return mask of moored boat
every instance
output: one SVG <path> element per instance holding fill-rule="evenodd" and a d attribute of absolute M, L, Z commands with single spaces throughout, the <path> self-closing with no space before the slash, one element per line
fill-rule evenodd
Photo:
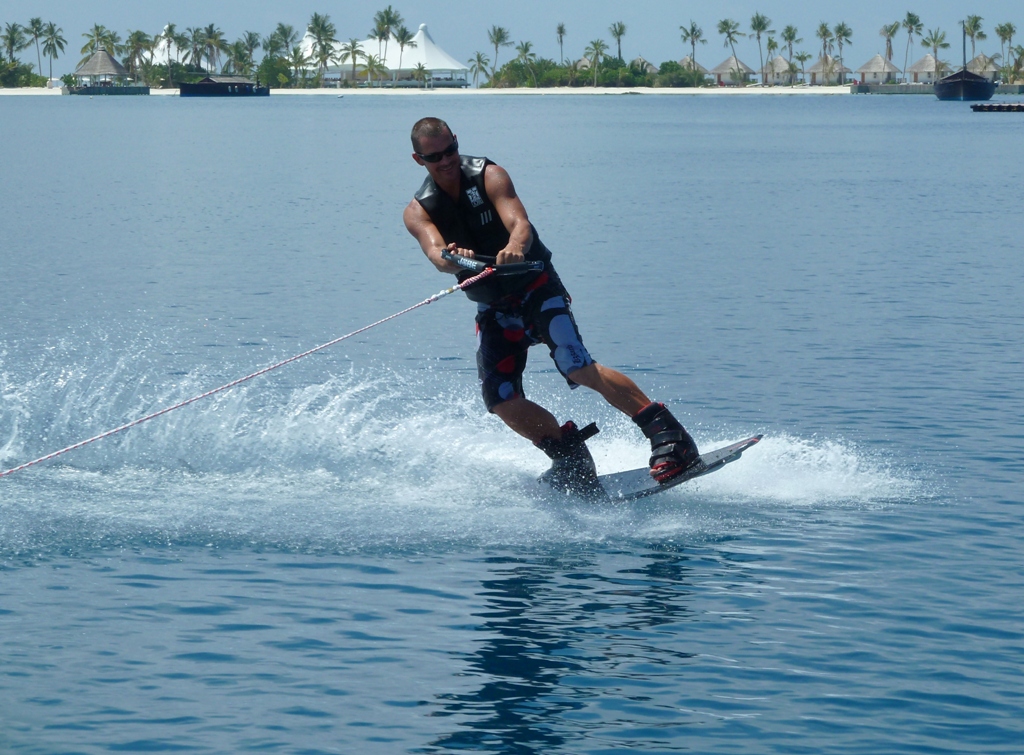
<path fill-rule="evenodd" d="M 991 99 L 996 89 L 996 84 L 984 77 L 970 72 L 966 68 L 942 78 L 934 84 L 935 95 L 941 100 L 962 101 L 983 101 Z"/>
<path fill-rule="evenodd" d="M 966 34 L 965 23 L 961 21 L 963 36 L 963 65 L 960 70 L 937 81 L 934 86 L 934 93 L 939 100 L 950 101 L 983 101 L 991 99 L 996 89 L 996 83 L 983 76 L 973 73 L 968 70 L 966 58 Z"/>

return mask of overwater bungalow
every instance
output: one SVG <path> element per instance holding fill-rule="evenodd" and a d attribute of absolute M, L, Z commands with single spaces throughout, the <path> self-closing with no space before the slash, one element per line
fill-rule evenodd
<path fill-rule="evenodd" d="M 709 73 L 715 77 L 715 81 L 718 86 L 742 86 L 751 82 L 755 71 L 744 63 L 734 56 L 731 56 L 714 68 Z"/>
<path fill-rule="evenodd" d="M 69 88 L 69 94 L 108 95 L 149 95 L 149 87 L 135 84 L 128 81 L 130 75 L 123 65 L 107 52 L 106 48 L 100 47 L 73 74 L 77 85 Z"/>
<path fill-rule="evenodd" d="M 910 83 L 915 83 L 932 84 L 941 76 L 944 71 L 949 69 L 949 65 L 943 61 L 937 60 L 930 52 L 908 68 L 907 73 Z"/>
<path fill-rule="evenodd" d="M 860 76 L 860 82 L 863 84 L 874 84 L 895 83 L 897 75 L 900 73 L 900 69 L 890 61 L 885 59 L 881 54 L 877 54 L 856 71 Z"/>

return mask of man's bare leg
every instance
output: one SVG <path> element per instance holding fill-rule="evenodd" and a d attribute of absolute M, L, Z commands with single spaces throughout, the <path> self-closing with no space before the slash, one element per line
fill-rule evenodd
<path fill-rule="evenodd" d="M 700 461 L 698 447 L 685 429 L 664 405 L 652 403 L 630 378 L 610 368 L 596 363 L 570 373 L 570 378 L 573 382 L 590 388 L 602 395 L 609 404 L 630 416 L 652 444 L 651 475 L 659 482 L 666 482 Z"/>
<path fill-rule="evenodd" d="M 573 382 L 596 391 L 613 407 L 632 417 L 652 402 L 629 377 L 611 368 L 595 363 L 574 371 L 568 376 Z"/>
<path fill-rule="evenodd" d="M 536 444 L 547 438 L 556 439 L 561 439 L 561 428 L 555 416 L 546 409 L 535 403 L 524 398 L 514 398 L 496 405 L 492 411 L 512 430 Z"/>

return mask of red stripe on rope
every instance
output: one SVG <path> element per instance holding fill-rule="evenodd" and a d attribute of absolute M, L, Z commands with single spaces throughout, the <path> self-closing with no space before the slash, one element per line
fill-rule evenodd
<path fill-rule="evenodd" d="M 301 353 L 240 378 L 221 386 L 87 439 L 0 473 L 1 478 L 55 458 L 67 453 L 126 430 L 150 420 L 237 386 L 243 383 L 313 354 L 419 308 L 434 302 L 454 292 L 470 286 L 494 273 L 494 268 L 486 268 L 484 271 L 403 310 Z"/>

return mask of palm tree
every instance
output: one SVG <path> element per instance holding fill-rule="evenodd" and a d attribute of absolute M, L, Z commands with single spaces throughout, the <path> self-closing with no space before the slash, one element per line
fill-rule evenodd
<path fill-rule="evenodd" d="M 132 74 L 137 82 L 139 78 L 138 76 L 139 70 L 143 64 L 143 53 L 152 48 L 153 42 L 152 38 L 146 32 L 139 30 L 129 30 L 124 47 L 126 67 L 128 71 Z"/>
<path fill-rule="evenodd" d="M 786 45 L 788 52 L 788 58 L 791 63 L 794 55 L 793 49 L 794 45 L 800 43 L 804 40 L 798 37 L 798 30 L 795 26 L 787 25 L 781 33 L 781 39 Z"/>
<path fill-rule="evenodd" d="M 492 26 L 488 33 L 489 42 L 495 47 L 495 55 L 494 64 L 492 70 L 492 78 L 497 69 L 498 53 L 500 47 L 513 46 L 509 32 L 506 28 L 497 26 Z"/>
<path fill-rule="evenodd" d="M 387 56 L 387 45 L 394 29 L 404 23 L 402 16 L 389 5 L 383 10 L 378 12 L 374 17 L 375 25 L 375 29 L 379 29 L 383 35 L 384 47 L 383 54 L 380 58 L 381 61 L 386 60 Z"/>
<path fill-rule="evenodd" d="M 396 81 L 402 67 L 402 62 L 404 54 L 404 49 L 408 48 L 413 49 L 417 47 L 417 43 L 414 40 L 414 34 L 408 28 L 403 25 L 399 25 L 395 31 L 394 36 L 396 41 L 399 45 L 400 49 L 399 68 L 393 73 Z"/>
<path fill-rule="evenodd" d="M 56 26 L 53 22 L 48 22 L 44 29 L 42 50 L 48 57 L 50 62 L 49 67 L 49 78 L 52 79 L 52 62 L 58 56 L 58 52 L 63 52 L 67 41 L 62 35 L 62 29 Z"/>
<path fill-rule="evenodd" d="M 772 67 L 772 72 L 774 76 L 773 55 L 778 52 L 779 46 L 777 40 L 772 36 L 768 36 L 766 44 L 766 51 L 768 61 L 765 66 Z"/>
<path fill-rule="evenodd" d="M 328 63 L 333 53 L 333 47 L 337 40 L 335 36 L 337 27 L 330 21 L 329 15 L 322 15 L 314 12 L 307 26 L 307 32 L 312 36 L 312 55 L 318 65 L 318 76 L 322 87 Z"/>
<path fill-rule="evenodd" d="M 413 70 L 413 78 L 421 83 L 421 86 L 425 86 L 427 76 L 429 72 L 421 61 Z"/>
<path fill-rule="evenodd" d="M 300 78 L 305 79 L 305 72 L 313 58 L 305 54 L 300 44 L 296 44 L 292 46 L 291 51 L 286 60 L 288 65 L 293 70 L 293 88 Z"/>
<path fill-rule="evenodd" d="M 188 53 L 188 59 L 195 68 L 202 69 L 202 63 L 203 53 L 205 46 L 205 32 L 203 28 L 199 27 L 190 27 L 186 29 Z"/>
<path fill-rule="evenodd" d="M 189 38 L 187 34 L 183 32 L 179 33 L 175 33 L 174 37 L 175 57 L 175 62 L 179 64 L 181 63 L 181 53 L 183 50 L 187 50 L 189 43 Z"/>
<path fill-rule="evenodd" d="M 789 75 L 790 86 L 793 87 L 795 80 L 795 76 L 800 72 L 800 68 L 793 62 L 789 60 L 787 67 L 787 72 Z"/>
<path fill-rule="evenodd" d="M 477 51 L 472 59 L 466 62 L 470 63 L 470 71 L 473 75 L 473 84 L 474 88 L 478 88 L 478 81 L 481 73 L 485 74 L 490 61 L 483 52 Z"/>
<path fill-rule="evenodd" d="M 976 40 L 983 41 L 988 38 L 981 26 L 983 20 L 981 16 L 975 15 L 968 15 L 963 27 L 965 35 L 971 40 L 972 52 L 972 60 L 976 55 L 975 46 Z"/>
<path fill-rule="evenodd" d="M 341 45 L 336 55 L 336 59 L 341 65 L 351 60 L 352 66 L 352 84 L 354 87 L 356 80 L 356 68 L 357 64 L 360 59 L 365 59 L 366 55 L 361 46 L 360 40 L 351 37 L 349 41 Z"/>
<path fill-rule="evenodd" d="M 609 32 L 614 39 L 616 39 L 618 56 L 619 60 L 623 60 L 621 50 L 621 38 L 625 35 L 627 28 L 625 24 L 620 21 L 612 24 L 609 28 Z"/>
<path fill-rule="evenodd" d="M 566 71 L 567 81 L 570 86 L 574 86 L 579 76 L 580 70 L 579 61 L 574 60 L 568 62 L 566 65 Z"/>
<path fill-rule="evenodd" d="M 244 45 L 249 63 L 255 67 L 255 51 L 261 47 L 261 39 L 259 33 L 251 31 L 246 31 L 240 40 Z"/>
<path fill-rule="evenodd" d="M 94 27 L 88 32 L 81 34 L 87 40 L 86 44 L 82 47 L 81 52 L 84 56 L 82 62 L 86 60 L 101 47 L 105 48 L 110 55 L 117 55 L 120 51 L 120 37 L 116 32 L 107 29 L 103 26 L 95 23 Z"/>
<path fill-rule="evenodd" d="M 751 17 L 751 27 L 752 33 L 747 36 L 755 37 L 758 43 L 760 63 L 760 70 L 762 77 L 762 84 L 764 84 L 764 59 L 761 46 L 761 34 L 774 34 L 774 30 L 769 29 L 771 24 L 771 20 L 761 13 L 757 12 Z"/>
<path fill-rule="evenodd" d="M 249 52 L 246 47 L 244 40 L 240 39 L 229 45 L 226 55 L 225 72 L 248 76 L 250 72 L 250 63 Z"/>
<path fill-rule="evenodd" d="M 821 21 L 814 35 L 822 41 L 822 56 L 823 60 L 827 58 L 832 47 L 833 36 L 832 31 L 827 22 Z"/>
<path fill-rule="evenodd" d="M 1010 63 L 1007 59 L 1004 45 L 1009 45 L 1012 49 L 1012 41 L 1013 35 L 1017 32 L 1015 27 L 1012 23 L 1009 22 L 997 25 L 994 29 L 1001 42 L 1001 57 L 1006 63 Z"/>
<path fill-rule="evenodd" d="M 379 77 L 381 81 L 389 72 L 383 61 L 379 56 L 375 56 L 371 54 L 366 57 L 364 68 L 367 75 L 368 84 L 372 87 L 373 77 Z"/>
<path fill-rule="evenodd" d="M 730 19 L 719 20 L 717 27 L 717 32 L 723 36 L 725 41 L 723 46 L 731 48 L 733 58 L 737 64 L 734 70 L 739 73 L 738 59 L 735 54 L 735 45 L 739 31 L 739 23 Z"/>
<path fill-rule="evenodd" d="M 264 59 L 281 57 L 282 53 L 287 49 L 280 35 L 276 31 L 262 39 L 262 48 L 264 52 Z"/>
<path fill-rule="evenodd" d="M 594 78 L 594 85 L 595 89 L 597 85 L 598 67 L 601 58 L 606 56 L 608 48 L 607 44 L 602 39 L 592 40 L 589 46 L 585 50 L 585 55 L 590 58 L 591 66 L 593 70 Z"/>
<path fill-rule="evenodd" d="M 838 60 L 840 80 L 840 84 L 845 84 L 845 76 L 843 62 L 843 48 L 844 44 L 852 44 L 852 29 L 844 22 L 840 22 L 833 30 L 834 39 L 838 48 Z"/>
<path fill-rule="evenodd" d="M 556 35 L 558 40 L 560 51 L 560 61 L 564 64 L 563 44 L 564 38 L 566 35 L 566 27 L 564 23 L 558 23 L 556 29 Z"/>
<path fill-rule="evenodd" d="M 811 54 L 805 51 L 800 51 L 793 56 L 795 60 L 799 62 L 801 67 L 801 73 L 804 83 L 806 83 L 806 75 L 805 64 L 814 57 Z"/>
<path fill-rule="evenodd" d="M 536 53 L 532 52 L 532 43 L 527 41 L 522 41 L 515 47 L 518 54 L 517 59 L 525 65 L 530 72 L 534 82 L 534 88 L 537 88 L 537 80 L 531 64 L 537 62 L 537 57 Z"/>
<path fill-rule="evenodd" d="M 695 50 L 697 43 L 707 44 L 707 40 L 703 36 L 703 30 L 691 19 L 689 27 L 680 26 L 682 43 L 691 45 L 691 69 L 696 71 Z"/>
<path fill-rule="evenodd" d="M 14 62 L 16 53 L 31 44 L 25 35 L 23 27 L 20 24 L 16 23 L 7 23 L 2 38 L 6 56 L 11 62 Z"/>
<path fill-rule="evenodd" d="M 220 56 L 222 52 L 227 52 L 228 44 L 222 31 L 213 24 L 209 24 L 203 31 L 205 52 L 210 68 L 211 72 L 216 70 L 219 66 Z"/>
<path fill-rule="evenodd" d="M 903 81 L 906 82 L 906 68 L 910 49 L 915 35 L 921 35 L 923 30 L 923 24 L 918 16 L 914 13 L 908 12 L 905 18 L 901 23 L 902 28 L 908 33 L 908 41 L 905 56 L 904 66 L 902 71 Z"/>
<path fill-rule="evenodd" d="M 1011 67 L 1008 63 L 1007 67 L 1009 70 L 1008 83 L 1019 83 L 1024 72 L 1024 46 L 1018 44 L 1017 46 L 1008 48 L 1008 54 L 1014 57 L 1014 61 Z"/>
<path fill-rule="evenodd" d="M 289 50 L 301 42 L 301 34 L 291 25 L 279 22 L 274 32 L 280 40 L 283 46 L 284 50 Z"/>
<path fill-rule="evenodd" d="M 937 79 L 941 68 L 945 67 L 940 62 L 938 56 L 940 49 L 946 49 L 950 47 L 950 43 L 946 41 L 946 33 L 938 29 L 933 30 L 929 30 L 928 35 L 921 39 L 922 46 L 931 48 L 935 61 L 935 76 Z"/>
<path fill-rule="evenodd" d="M 160 34 L 155 37 L 154 41 L 157 45 L 161 41 L 165 42 L 167 46 L 167 59 L 168 81 L 168 86 L 173 89 L 173 77 L 171 49 L 177 46 L 177 34 L 176 25 L 172 23 L 168 23 Z"/>
<path fill-rule="evenodd" d="M 378 41 L 378 57 L 384 56 L 384 43 L 390 36 L 389 31 L 380 18 L 380 11 L 375 18 L 375 23 L 369 34 L 369 38 Z"/>
<path fill-rule="evenodd" d="M 42 75 L 41 64 L 40 38 L 43 36 L 45 28 L 43 21 L 40 17 L 31 18 L 28 25 L 24 29 L 35 44 L 37 51 L 38 74 Z"/>
<path fill-rule="evenodd" d="M 898 21 L 882 26 L 878 34 L 886 40 L 886 49 L 885 58 L 891 63 L 893 52 L 892 41 L 894 37 L 898 32 L 900 28 L 900 22 Z"/>

